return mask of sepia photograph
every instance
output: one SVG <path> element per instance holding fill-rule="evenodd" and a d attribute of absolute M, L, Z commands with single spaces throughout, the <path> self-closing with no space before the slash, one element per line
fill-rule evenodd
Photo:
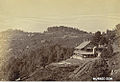
<path fill-rule="evenodd" d="M 120 0 L 0 0 L 0 81 L 120 81 Z"/>

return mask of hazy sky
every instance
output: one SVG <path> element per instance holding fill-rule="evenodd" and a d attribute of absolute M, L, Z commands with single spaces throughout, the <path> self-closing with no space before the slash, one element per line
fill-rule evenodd
<path fill-rule="evenodd" d="M 38 31 L 42 32 L 48 28 L 46 27 L 53 26 L 61 26 L 61 25 L 79 28 L 83 30 L 90 31 L 94 32 L 98 30 L 103 31 L 107 29 L 109 29 L 114 28 L 116 24 L 120 23 L 120 0 L 0 0 L 0 31 L 2 31 L 11 28 L 16 28 L 28 31 L 38 32 Z"/>

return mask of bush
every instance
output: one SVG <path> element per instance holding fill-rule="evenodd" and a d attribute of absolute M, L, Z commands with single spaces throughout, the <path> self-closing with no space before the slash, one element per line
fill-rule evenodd
<path fill-rule="evenodd" d="M 107 48 L 104 48 L 101 54 L 101 57 L 104 58 L 111 58 L 113 55 L 113 49 L 111 44 L 108 44 Z"/>
<path fill-rule="evenodd" d="M 91 74 L 92 77 L 109 77 L 111 72 L 110 68 L 109 68 L 107 63 L 106 60 L 105 60 L 101 58 L 101 59 L 95 61 L 92 66 L 93 66 L 91 70 L 92 73 Z"/>

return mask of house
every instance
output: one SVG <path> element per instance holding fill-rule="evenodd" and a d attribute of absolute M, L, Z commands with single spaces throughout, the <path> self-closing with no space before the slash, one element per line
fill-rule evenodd
<path fill-rule="evenodd" d="M 95 57 L 99 56 L 97 55 L 100 54 L 104 47 L 102 46 L 97 47 L 92 44 L 91 41 L 85 41 L 76 47 L 75 48 L 74 55 L 77 55 L 83 57 L 84 58 Z"/>

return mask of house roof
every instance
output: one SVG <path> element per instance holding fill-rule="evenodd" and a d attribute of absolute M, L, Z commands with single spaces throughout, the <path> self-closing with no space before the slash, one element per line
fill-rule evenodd
<path fill-rule="evenodd" d="M 82 55 L 83 54 L 93 54 L 93 52 L 89 52 L 80 50 L 78 51 L 74 51 L 74 53 Z"/>
<path fill-rule="evenodd" d="M 76 49 L 81 49 L 88 45 L 90 42 L 91 41 L 86 41 L 82 43 L 78 46 L 76 47 L 74 48 Z"/>

